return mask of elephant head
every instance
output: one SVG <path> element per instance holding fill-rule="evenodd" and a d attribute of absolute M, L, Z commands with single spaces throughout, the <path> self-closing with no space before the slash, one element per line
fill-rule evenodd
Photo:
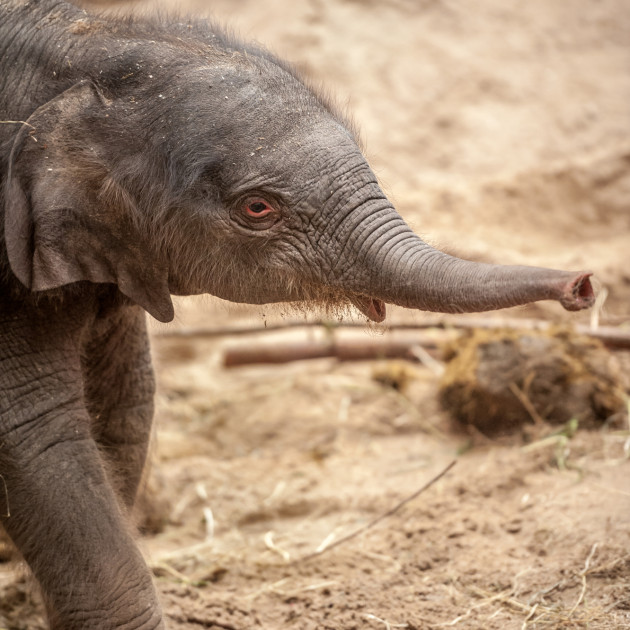
<path fill-rule="evenodd" d="M 294 71 L 265 52 L 250 48 L 190 47 L 176 56 L 165 46 L 149 52 L 139 46 L 85 68 L 74 83 L 35 110 L 14 142 L 6 191 L 5 235 L 11 268 L 20 281 L 33 291 L 49 290 L 79 281 L 110 282 L 159 320 L 168 321 L 174 316 L 170 295 L 208 293 L 237 302 L 254 303 L 318 301 L 328 305 L 353 305 L 374 321 L 384 320 L 386 302 L 412 308 L 443 312 L 485 311 L 547 299 L 558 300 L 568 310 L 590 307 L 594 298 L 588 272 L 567 272 L 520 266 L 501 266 L 463 261 L 435 250 L 414 234 L 388 201 L 361 152 L 352 129 L 334 107 L 301 81 Z"/>

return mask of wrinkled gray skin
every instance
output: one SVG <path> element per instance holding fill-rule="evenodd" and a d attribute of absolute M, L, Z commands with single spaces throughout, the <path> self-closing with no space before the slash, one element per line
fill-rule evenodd
<path fill-rule="evenodd" d="M 0 121 L 0 133 L 0 475 L 0 509 L 3 524 L 41 584 L 52 629 L 151 629 L 164 627 L 154 585 L 125 523 L 144 465 L 152 413 L 154 386 L 145 327 L 145 310 L 163 322 L 174 317 L 170 294 L 210 293 L 229 300 L 252 303 L 315 300 L 330 305 L 352 303 L 376 322 L 385 318 L 385 302 L 434 311 L 480 311 L 554 298 L 573 311 L 591 304 L 593 297 L 588 274 L 471 264 L 433 250 L 412 233 L 382 193 L 349 128 L 333 108 L 303 84 L 293 70 L 264 51 L 233 41 L 209 24 L 125 22 L 92 17 L 65 3 L 4 0 L 0 5 Z"/>

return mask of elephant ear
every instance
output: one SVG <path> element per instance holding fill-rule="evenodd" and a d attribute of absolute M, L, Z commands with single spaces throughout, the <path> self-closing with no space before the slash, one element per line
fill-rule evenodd
<path fill-rule="evenodd" d="M 174 314 L 169 290 L 167 265 L 159 261 L 146 237 L 141 233 L 133 214 L 134 207 L 129 194 L 105 194 L 115 186 L 105 158 L 107 130 L 103 128 L 103 121 L 111 120 L 108 110 L 114 110 L 91 82 L 80 82 L 38 108 L 23 125 L 14 142 L 10 158 L 5 203 L 5 239 L 11 270 L 25 286 L 33 291 L 44 291 L 80 281 L 117 284 L 120 291 L 160 321 L 171 321 Z"/>

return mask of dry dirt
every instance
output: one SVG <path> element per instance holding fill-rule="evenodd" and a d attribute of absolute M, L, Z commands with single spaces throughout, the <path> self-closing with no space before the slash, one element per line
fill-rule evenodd
<path fill-rule="evenodd" d="M 295 317 L 275 311 L 235 307 L 208 298 L 178 300 L 176 323 L 153 328 L 159 387 L 156 436 L 148 485 L 153 532 L 139 540 L 155 573 L 170 629 L 332 629 L 621 629 L 630 627 L 630 426 L 627 414 L 613 426 L 543 439 L 558 428 L 544 426 L 495 439 L 457 429 L 439 406 L 437 372 L 422 364 L 406 364 L 407 386 L 399 392 L 373 378 L 384 362 L 341 363 L 329 358 L 277 366 L 221 367 L 222 350 L 233 342 L 252 344 L 252 338 L 175 337 L 167 331 L 285 322 Z M 197 11 L 208 11 L 300 65 L 306 75 L 345 101 L 362 129 L 368 157 L 400 212 L 427 240 L 472 259 L 595 270 L 599 291 L 609 293 L 599 323 L 629 327 L 630 271 L 630 13 L 624 0 L 531 1 L 365 0 L 186 1 L 176 4 Z M 32 630 L 44 628 L 38 599 L 19 564 L 0 563 L 0 628 Z M 569 314 L 547 303 L 509 311 L 507 317 L 535 317 L 566 325 L 589 322 L 589 314 Z M 457 465 L 429 489 L 354 538 L 313 557 L 318 549 L 358 530 L 401 503 L 457 457 Z M 263 335 L 270 343 L 322 334 L 310 329 Z M 423 323 L 428 316 L 392 308 L 389 321 Z M 373 328 L 360 333 L 364 338 L 390 334 Z M 627 369 L 629 357 L 616 353 Z"/>

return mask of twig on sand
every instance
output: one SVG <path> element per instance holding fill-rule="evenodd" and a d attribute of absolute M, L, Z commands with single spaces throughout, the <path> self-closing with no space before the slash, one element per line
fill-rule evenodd
<path fill-rule="evenodd" d="M 605 573 L 610 572 L 618 566 L 630 562 L 630 554 L 626 554 L 626 555 L 619 557 L 612 561 L 606 564 L 596 566 L 587 570 L 585 568 L 585 575 L 596 574 L 601 574 Z"/>
<path fill-rule="evenodd" d="M 284 549 L 278 546 L 273 539 L 273 531 L 268 531 L 263 538 L 265 544 L 268 549 L 281 556 L 285 562 L 289 562 L 291 558 L 290 553 Z"/>
<path fill-rule="evenodd" d="M 364 526 L 331 544 L 322 548 L 322 545 L 314 552 L 294 561 L 295 563 L 307 561 L 335 548 L 362 534 L 382 521 L 398 512 L 401 508 L 416 498 L 443 477 L 456 464 L 457 460 L 452 460 L 445 468 L 415 492 L 397 504 L 392 508 L 383 514 L 374 519 Z"/>
<path fill-rule="evenodd" d="M 473 611 L 486 606 L 497 600 L 503 602 L 505 599 L 510 597 L 513 592 L 513 588 L 506 590 L 488 597 L 481 602 L 471 606 L 468 610 L 451 621 L 439 624 L 440 627 L 453 627 L 469 617 Z"/>
<path fill-rule="evenodd" d="M 578 598 L 576 602 L 568 614 L 569 617 L 571 617 L 583 600 L 586 590 L 586 576 L 588 572 L 590 565 L 592 559 L 597 549 L 599 543 L 594 543 L 588 556 L 585 562 L 584 568 L 579 575 L 581 579 L 582 583 L 582 587 Z"/>
<path fill-rule="evenodd" d="M 176 569 L 165 562 L 158 561 L 151 563 L 150 567 L 154 573 L 161 570 L 169 574 L 176 579 L 184 584 L 192 585 L 196 582 L 189 577 L 178 571 Z"/>
<path fill-rule="evenodd" d="M 158 563 L 167 562 L 174 559 L 180 559 L 186 557 L 198 558 L 200 553 L 207 551 L 213 546 L 213 540 L 206 540 L 203 542 L 194 544 L 186 547 L 178 548 L 172 551 L 161 554 L 160 555 L 157 560 Z"/>
<path fill-rule="evenodd" d="M 189 614 L 184 616 L 174 617 L 175 620 L 198 625 L 204 628 L 219 628 L 223 630 L 239 630 L 236 626 L 214 619 L 207 618 L 203 618 L 195 614 Z"/>
<path fill-rule="evenodd" d="M 406 623 L 400 624 L 395 624 L 391 623 L 372 614 L 363 614 L 364 619 L 373 620 L 379 622 L 385 625 L 386 630 L 390 630 L 393 628 L 407 628 L 410 626 Z"/>
<path fill-rule="evenodd" d="M 338 584 L 338 580 L 329 580 L 295 588 L 289 589 L 280 588 L 289 582 L 289 578 L 284 578 L 271 584 L 268 584 L 243 597 L 246 601 L 255 599 L 261 595 L 271 593 L 287 598 L 293 597 L 306 592 L 329 588 Z"/>
<path fill-rule="evenodd" d="M 503 592 L 493 594 L 474 586 L 468 588 L 469 594 L 478 598 L 484 598 L 481 602 L 474 604 L 463 613 L 451 621 L 439 624 L 442 627 L 452 627 L 469 618 L 474 611 L 493 603 L 498 603 L 501 607 L 505 607 L 526 615 L 521 626 L 521 630 L 526 630 L 531 627 L 541 624 L 554 624 L 553 627 L 570 627 L 574 627 L 574 624 L 583 624 L 608 613 L 608 609 L 594 608 L 590 610 L 577 611 L 584 600 L 586 592 L 586 577 L 591 574 L 596 574 L 610 571 L 630 558 L 630 554 L 617 559 L 608 564 L 596 566 L 591 568 L 591 564 L 600 543 L 595 543 L 589 553 L 582 570 L 539 592 L 526 603 L 518 600 L 515 596 L 515 586 Z M 577 600 L 570 610 L 555 606 L 545 605 L 536 600 L 544 600 L 544 596 L 558 589 L 573 588 L 576 578 L 581 579 L 581 589 Z M 490 616 L 497 615 L 499 609 Z M 614 606 L 619 603 L 615 601 Z"/>
<path fill-rule="evenodd" d="M 527 630 L 527 627 L 529 620 L 533 618 L 538 608 L 539 604 L 537 602 L 531 609 L 529 613 L 525 619 L 524 620 L 522 625 L 521 630 Z"/>

